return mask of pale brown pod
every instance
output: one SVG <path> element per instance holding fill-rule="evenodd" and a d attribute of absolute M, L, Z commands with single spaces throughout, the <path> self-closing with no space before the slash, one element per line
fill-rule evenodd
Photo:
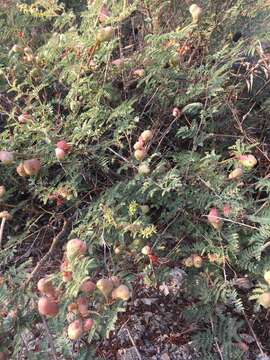
<path fill-rule="evenodd" d="M 125 285 L 121 285 L 114 290 L 113 290 L 112 294 L 112 298 L 115 299 L 120 299 L 126 301 L 130 298 L 130 292 L 127 286 Z"/>
<path fill-rule="evenodd" d="M 80 320 L 76 320 L 69 324 L 67 332 L 68 332 L 68 337 L 72 340 L 77 340 L 82 336 L 83 332 L 82 322 Z"/>
<path fill-rule="evenodd" d="M 23 168 L 25 173 L 29 176 L 37 175 L 39 172 L 41 168 L 41 164 L 39 160 L 37 159 L 28 159 L 30 160 L 25 160 L 23 163 Z"/>
<path fill-rule="evenodd" d="M 112 280 L 108 279 L 100 279 L 96 284 L 97 287 L 102 293 L 106 298 L 110 295 L 113 289 L 113 284 Z"/>

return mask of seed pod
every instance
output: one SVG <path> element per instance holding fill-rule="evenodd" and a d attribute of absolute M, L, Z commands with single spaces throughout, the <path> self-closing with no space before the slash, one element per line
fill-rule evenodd
<path fill-rule="evenodd" d="M 228 179 L 232 180 L 235 179 L 239 178 L 243 175 L 243 171 L 241 167 L 240 169 L 239 167 L 235 169 L 231 172 L 230 173 L 228 177 Z"/>
<path fill-rule="evenodd" d="M 217 261 L 218 259 L 218 255 L 216 254 L 208 254 L 208 258 L 211 263 L 213 263 Z"/>
<path fill-rule="evenodd" d="M 178 107 L 174 107 L 172 111 L 172 116 L 176 118 L 180 117 L 181 113 L 180 109 Z"/>
<path fill-rule="evenodd" d="M 95 291 L 96 287 L 95 283 L 90 280 L 87 280 L 83 282 L 80 287 L 80 290 L 85 293 L 93 293 Z"/>
<path fill-rule="evenodd" d="M 38 302 L 38 310 L 41 315 L 43 315 L 53 317 L 57 315 L 59 310 L 58 307 L 57 303 L 53 300 L 45 296 L 43 297 L 41 297 Z"/>
<path fill-rule="evenodd" d="M 133 147 L 135 151 L 136 150 L 142 150 L 144 147 L 144 141 L 141 139 L 135 143 Z"/>
<path fill-rule="evenodd" d="M 147 151 L 144 149 L 137 149 L 139 150 L 135 150 L 134 155 L 134 157 L 137 159 L 135 160 L 142 161 L 147 155 Z"/>
<path fill-rule="evenodd" d="M 127 286 L 123 285 L 121 285 L 114 290 L 113 290 L 112 294 L 112 298 L 115 299 L 120 299 L 126 301 L 130 298 L 130 292 Z"/>
<path fill-rule="evenodd" d="M 121 253 L 121 249 L 119 246 L 114 248 L 114 253 L 117 255 Z"/>
<path fill-rule="evenodd" d="M 19 117 L 18 115 L 18 120 L 20 124 L 24 124 L 28 122 L 30 119 L 30 115 L 27 113 L 22 113 Z"/>
<path fill-rule="evenodd" d="M 189 11 L 192 17 L 193 23 L 197 23 L 201 17 L 202 15 L 202 11 L 203 13 L 201 6 L 200 8 L 197 4 L 193 4 L 189 7 Z"/>
<path fill-rule="evenodd" d="M 113 27 L 109 26 L 103 28 L 98 31 L 97 36 L 96 38 L 98 42 L 102 42 L 109 41 L 114 37 L 114 31 Z"/>
<path fill-rule="evenodd" d="M 143 69 L 137 69 L 133 71 L 133 75 L 136 77 L 140 77 L 140 78 L 144 76 L 145 74 L 145 70 Z"/>
<path fill-rule="evenodd" d="M 76 320 L 69 324 L 68 329 L 68 337 L 72 340 L 77 340 L 82 336 L 83 332 L 82 322 L 80 320 Z"/>
<path fill-rule="evenodd" d="M 243 352 L 245 352 L 249 351 L 249 347 L 245 342 L 239 341 L 241 342 L 237 342 L 236 346 Z"/>
<path fill-rule="evenodd" d="M 10 165 L 14 160 L 13 152 L 5 151 L 0 151 L 0 161 L 5 165 Z"/>
<path fill-rule="evenodd" d="M 146 130 L 142 132 L 140 136 L 141 139 L 145 142 L 149 142 L 153 137 L 153 132 L 150 130 Z"/>
<path fill-rule="evenodd" d="M 36 175 L 38 174 L 41 168 L 41 164 L 39 160 L 37 159 L 28 159 L 30 160 L 25 160 L 23 163 L 24 172 L 29 176 Z"/>
<path fill-rule="evenodd" d="M 192 267 L 193 265 L 193 258 L 191 257 L 189 257 L 183 260 L 183 264 L 187 267 Z"/>
<path fill-rule="evenodd" d="M 67 144 L 66 141 L 62 140 L 60 141 L 58 141 L 56 145 L 57 148 L 62 149 L 66 154 L 70 149 L 70 145 Z"/>
<path fill-rule="evenodd" d="M 72 279 L 72 272 L 68 271 L 64 271 L 62 274 L 62 278 L 65 283 L 70 282 Z"/>
<path fill-rule="evenodd" d="M 113 289 L 113 284 L 112 280 L 108 279 L 100 279 L 96 284 L 97 287 L 106 298 L 110 295 Z"/>
<path fill-rule="evenodd" d="M 6 192 L 5 186 L 1 185 L 3 186 L 0 186 L 0 199 L 3 198 Z"/>
<path fill-rule="evenodd" d="M 55 154 L 57 159 L 60 160 L 64 160 L 65 156 L 65 151 L 59 148 L 55 148 Z"/>
<path fill-rule="evenodd" d="M 0 213 L 0 219 L 6 219 L 4 220 L 8 221 L 12 219 L 12 215 L 7 211 L 3 211 L 1 212 Z"/>
<path fill-rule="evenodd" d="M 111 276 L 110 279 L 113 283 L 113 285 L 115 288 L 119 287 L 121 283 L 120 284 L 120 280 L 118 276 Z"/>
<path fill-rule="evenodd" d="M 257 164 L 257 159 L 251 154 L 247 154 L 249 155 L 242 155 L 239 157 L 239 161 L 240 165 L 241 165 L 250 170 L 251 169 Z"/>
<path fill-rule="evenodd" d="M 76 302 L 78 306 L 78 310 L 82 317 L 86 317 L 87 316 L 89 312 L 88 309 L 88 305 L 89 303 L 87 298 L 83 296 L 79 297 L 78 298 L 76 301 Z"/>
<path fill-rule="evenodd" d="M 119 58 L 114 60 L 111 62 L 111 64 L 116 66 L 118 69 L 122 69 L 124 64 L 124 60 L 123 58 Z"/>
<path fill-rule="evenodd" d="M 27 175 L 24 169 L 23 163 L 21 163 L 17 166 L 16 170 L 19 176 L 24 177 L 28 176 Z"/>
<path fill-rule="evenodd" d="M 219 220 L 219 215 L 217 210 L 216 208 L 212 208 L 209 213 L 208 216 L 208 221 L 213 228 L 217 230 L 220 230 L 222 226 L 222 222 L 220 218 Z"/>
<path fill-rule="evenodd" d="M 152 252 L 152 250 L 150 246 L 148 245 L 147 245 L 143 247 L 141 251 L 142 254 L 147 256 L 151 254 Z"/>
<path fill-rule="evenodd" d="M 230 205 L 227 203 L 226 203 L 223 208 L 223 213 L 225 217 L 228 217 L 230 215 L 231 209 Z"/>
<path fill-rule="evenodd" d="M 198 255 L 195 255 L 191 258 L 193 258 L 193 266 L 197 268 L 201 268 L 203 264 L 203 260 L 202 257 Z"/>
<path fill-rule="evenodd" d="M 264 308 L 269 309 L 270 307 L 270 292 L 266 292 L 262 294 L 261 294 L 258 300 L 259 304 L 263 306 Z"/>
<path fill-rule="evenodd" d="M 42 294 L 54 296 L 55 294 L 55 289 L 52 284 L 52 283 L 49 279 L 43 278 L 42 278 L 38 281 L 37 286 L 38 289 Z"/>
<path fill-rule="evenodd" d="M 67 308 L 68 309 L 68 313 L 69 312 L 77 313 L 78 309 L 78 304 L 74 303 L 70 303 L 72 304 L 69 304 Z"/>
<path fill-rule="evenodd" d="M 23 49 L 25 54 L 28 55 L 32 55 L 33 53 L 32 49 L 30 47 L 26 47 Z"/>
<path fill-rule="evenodd" d="M 102 23 L 106 21 L 109 16 L 109 12 L 107 6 L 104 4 L 103 4 L 99 14 L 98 17 L 99 22 Z"/>
<path fill-rule="evenodd" d="M 80 255 L 84 255 L 87 251 L 87 246 L 85 242 L 77 238 L 75 239 L 69 240 L 66 247 L 66 254 L 68 259 L 79 256 Z"/>
<path fill-rule="evenodd" d="M 89 319 L 85 319 L 83 323 L 83 331 L 86 332 L 90 331 L 94 323 L 94 321 L 92 319 L 88 318 Z"/>
<path fill-rule="evenodd" d="M 138 173 L 141 175 L 146 175 L 150 174 L 151 171 L 149 165 L 144 163 L 142 163 L 138 168 Z"/>
<path fill-rule="evenodd" d="M 71 193 L 69 189 L 63 186 L 63 187 L 58 188 L 57 193 L 60 196 L 64 199 L 69 199 L 71 197 Z"/>
<path fill-rule="evenodd" d="M 268 285 L 270 286 L 270 269 L 268 272 L 267 270 L 264 274 L 264 278 Z"/>
<path fill-rule="evenodd" d="M 23 51 L 24 51 L 22 47 L 16 44 L 14 45 L 13 46 L 11 50 L 13 52 L 19 53 L 23 53 Z"/>

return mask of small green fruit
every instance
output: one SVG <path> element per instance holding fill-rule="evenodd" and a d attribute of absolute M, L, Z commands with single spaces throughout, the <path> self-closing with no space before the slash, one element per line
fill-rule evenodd
<path fill-rule="evenodd" d="M 114 34 L 114 28 L 110 26 L 108 26 L 103 28 L 98 31 L 97 36 L 96 38 L 98 42 L 102 42 L 109 41 L 113 38 Z"/>
<path fill-rule="evenodd" d="M 151 208 L 147 205 L 142 205 L 141 208 L 142 214 L 146 215 L 147 214 L 149 213 L 150 209 Z"/>

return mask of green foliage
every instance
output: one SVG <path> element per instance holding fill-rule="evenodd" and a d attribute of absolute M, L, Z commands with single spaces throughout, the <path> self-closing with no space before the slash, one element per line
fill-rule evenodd
<path fill-rule="evenodd" d="M 6 193 L 0 200 L 0 211 L 9 211 L 13 218 L 5 223 L 0 255 L 0 344 L 15 358 L 22 357 L 24 345 L 21 335 L 25 329 L 35 332 L 38 324 L 45 324 L 36 309 L 37 295 L 36 281 L 48 274 L 59 291 L 60 313 L 46 322 L 57 352 L 66 358 L 97 359 L 95 344 L 110 335 L 117 326 L 118 315 L 126 309 L 126 303 L 105 298 L 97 289 L 89 298 L 91 318 L 96 322 L 75 348 L 67 336 L 67 308 L 80 294 L 81 283 L 89 277 L 93 280 L 118 275 L 131 290 L 143 273 L 145 286 L 156 288 L 164 281 L 172 265 L 185 268 L 187 277 L 180 295 L 184 299 L 183 312 L 185 322 L 197 324 L 192 339 L 205 359 L 239 360 L 244 356 L 236 345 L 240 340 L 239 335 L 246 327 L 246 310 L 251 308 L 258 297 L 249 297 L 249 290 L 238 289 L 235 279 L 245 277 L 257 284 L 262 278 L 264 271 L 269 270 L 270 208 L 267 145 L 270 89 L 267 81 L 270 65 L 268 50 L 262 51 L 262 45 L 270 36 L 266 28 L 269 6 L 263 1 L 203 1 L 204 14 L 198 24 L 193 24 L 185 2 L 169 1 L 107 1 L 108 17 L 100 18 L 103 1 L 52 1 L 34 0 L 14 2 L 10 0 L 4 6 L 0 0 L 0 151 L 13 151 L 15 159 L 9 166 L 0 161 L 0 185 L 5 185 Z M 65 243 L 76 236 L 87 243 L 87 255 L 70 262 L 73 279 L 65 284 L 59 266 L 65 259 Z M 153 130 L 153 138 L 146 144 L 147 154 L 145 161 L 151 169 L 150 175 L 141 175 L 138 171 L 139 161 L 135 160 L 133 147 L 144 129 Z M 239 165 L 239 156 L 253 153 L 259 163 L 251 169 L 245 168 L 241 178 L 228 180 L 229 173 Z M 37 157 L 41 162 L 41 171 L 36 176 L 20 177 L 16 169 L 23 161 Z M 29 353 L 29 358 L 41 359 L 52 349 L 46 334 L 40 341 L 40 354 Z M 217 208 L 223 225 L 217 230 L 207 222 L 207 215 L 213 207 Z M 65 140 L 70 146 L 62 161 L 56 158 L 55 149 L 59 140 Z M 104 26 L 113 26 L 113 37 L 107 41 L 98 41 L 97 34 Z M 187 266 L 186 260 L 201 257 L 202 266 Z M 143 255 L 140 250 L 146 245 L 152 246 L 152 258 Z M 244 35 L 237 43 L 232 40 L 234 32 L 241 30 Z M 69 221 L 69 229 L 56 241 L 65 221 Z M 55 247 L 43 264 L 42 260 L 55 240 Z M 174 116 L 172 110 L 177 107 L 180 115 Z M 25 122 L 20 120 L 23 113 L 27 118 Z M 16 310 L 15 320 L 9 315 Z M 247 65 L 240 65 L 243 56 Z M 229 212 L 222 211 L 229 204 Z M 37 273 L 32 271 L 40 263 Z"/>

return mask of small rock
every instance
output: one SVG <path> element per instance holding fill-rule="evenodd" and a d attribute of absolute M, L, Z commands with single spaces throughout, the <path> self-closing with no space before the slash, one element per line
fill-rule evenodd
<path fill-rule="evenodd" d="M 257 356 L 256 359 L 257 360 L 270 360 L 269 356 L 268 356 L 265 354 L 261 354 Z"/>
<path fill-rule="evenodd" d="M 118 351 L 118 353 L 120 356 L 120 360 L 140 360 L 140 359 L 138 355 L 135 347 L 133 347 L 126 349 L 122 349 Z"/>
<path fill-rule="evenodd" d="M 255 341 L 253 337 L 251 335 L 243 333 L 244 334 L 240 334 L 241 339 L 247 343 L 250 344 L 254 342 Z"/>
<path fill-rule="evenodd" d="M 150 306 L 157 301 L 158 301 L 158 298 L 142 298 L 141 301 L 143 304 Z"/>
<path fill-rule="evenodd" d="M 168 354 L 169 353 L 164 353 L 166 354 L 162 354 L 160 358 L 160 360 L 170 360 L 170 358 Z"/>

